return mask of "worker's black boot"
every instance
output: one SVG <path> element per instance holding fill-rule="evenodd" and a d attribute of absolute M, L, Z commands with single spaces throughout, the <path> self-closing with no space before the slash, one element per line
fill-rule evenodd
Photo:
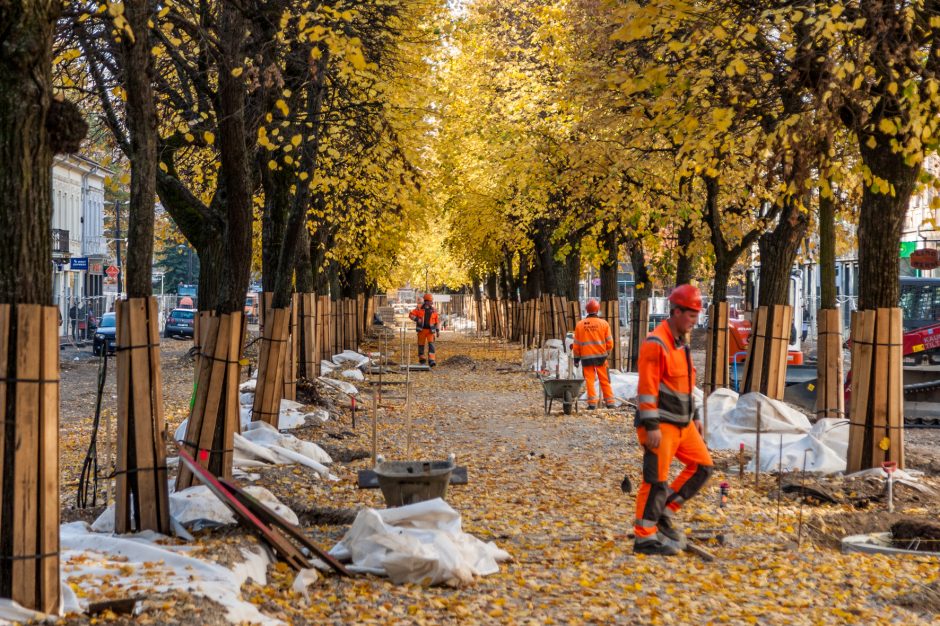
<path fill-rule="evenodd" d="M 686 536 L 682 528 L 677 524 L 671 511 L 667 509 L 667 512 L 662 515 L 657 522 L 657 526 L 660 534 L 670 543 L 674 544 L 679 550 L 685 549 L 687 542 Z"/>
<path fill-rule="evenodd" d="M 595 408 L 597 408 L 595 404 L 588 404 L 587 407 L 587 409 L 592 411 L 597 409 Z"/>
<path fill-rule="evenodd" d="M 436 362 L 434 359 L 430 359 L 432 360 L 429 360 L 429 366 L 433 368 L 434 367 L 436 366 Z"/>
<path fill-rule="evenodd" d="M 675 545 L 668 541 L 663 541 L 663 537 L 657 534 L 646 538 L 636 538 L 634 544 L 634 554 L 673 556 L 678 554 L 680 550 Z"/>
<path fill-rule="evenodd" d="M 426 364 L 426 359 L 422 357 L 419 357 L 419 364 L 424 365 Z"/>

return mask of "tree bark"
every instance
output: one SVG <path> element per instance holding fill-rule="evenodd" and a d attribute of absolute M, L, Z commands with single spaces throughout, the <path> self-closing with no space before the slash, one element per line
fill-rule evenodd
<path fill-rule="evenodd" d="M 620 240 L 619 232 L 614 225 L 608 225 L 607 229 L 602 236 L 602 242 L 606 255 L 604 260 L 600 265 L 599 271 L 601 283 L 600 288 L 601 300 L 605 302 L 619 300 L 618 277 Z"/>
<path fill-rule="evenodd" d="M 864 186 L 860 211 L 858 231 L 859 271 L 860 280 L 858 309 L 863 310 L 898 307 L 900 295 L 899 279 L 900 271 L 899 248 L 905 215 L 921 168 L 920 164 L 910 166 L 905 163 L 903 154 L 894 154 L 890 145 L 891 138 L 882 135 L 876 137 L 877 147 L 869 148 L 860 140 L 860 149 L 863 161 L 873 175 L 890 182 L 894 189 L 894 194 L 874 192 L 868 185 Z"/>
<path fill-rule="evenodd" d="M 681 224 L 677 234 L 678 242 L 677 249 L 676 272 L 676 286 L 684 284 L 690 283 L 692 279 L 693 259 L 690 248 L 694 240 L 694 232 L 692 223 L 690 219 L 686 219 Z"/>
<path fill-rule="evenodd" d="M 294 271 L 296 286 L 296 291 L 300 293 L 311 293 L 315 291 L 316 286 L 311 257 L 311 239 L 308 229 L 304 227 L 299 235 L 299 239 Z"/>
<path fill-rule="evenodd" d="M 128 298 L 149 297 L 152 293 L 153 249 L 157 159 L 157 119 L 155 99 L 152 87 L 153 74 L 149 21 L 152 15 L 150 0 L 126 0 L 124 13 L 134 36 L 123 36 L 121 43 L 123 78 L 126 94 L 126 120 L 130 142 L 131 179 L 125 284 Z"/>
<path fill-rule="evenodd" d="M 760 279 L 758 299 L 758 306 L 787 305 L 790 279 L 792 267 L 808 226 L 808 213 L 799 209 L 795 202 L 787 201 L 775 228 L 771 231 L 759 237 L 758 244 L 760 259 Z"/>
<path fill-rule="evenodd" d="M 538 265 L 541 271 L 541 293 L 554 294 L 558 293 L 558 284 L 555 265 L 554 248 L 551 239 L 553 232 L 553 227 L 549 220 L 542 218 L 536 220 L 534 228 L 533 239 L 538 260 Z"/>
<path fill-rule="evenodd" d="M 565 261 L 565 269 L 566 279 L 563 284 L 563 296 L 570 301 L 579 301 L 579 286 L 581 274 L 581 252 L 579 244 L 575 244 Z"/>
<path fill-rule="evenodd" d="M 632 238 L 627 238 L 627 245 L 635 280 L 635 289 L 634 287 L 635 300 L 649 299 L 652 294 L 652 287 L 645 255 L 642 244 L 638 239 Z"/>
<path fill-rule="evenodd" d="M 837 305 L 836 291 L 835 238 L 835 205 L 833 197 L 823 197 L 820 192 L 819 201 L 819 259 L 821 298 L 820 309 L 834 309 Z"/>

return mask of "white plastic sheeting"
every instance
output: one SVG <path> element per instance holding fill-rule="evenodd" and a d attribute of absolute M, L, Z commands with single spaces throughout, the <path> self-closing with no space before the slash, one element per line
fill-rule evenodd
<path fill-rule="evenodd" d="M 475 576 L 484 576 L 498 572 L 498 563 L 509 559 L 510 555 L 492 543 L 486 543 L 462 531 L 460 514 L 439 498 L 402 507 L 380 510 L 368 508 L 360 510 L 352 526 L 340 542 L 330 552 L 341 560 L 353 560 L 349 570 L 388 576 L 395 584 L 414 583 L 429 585 L 443 584 L 454 586 L 470 583 Z"/>
<path fill-rule="evenodd" d="M 335 365 L 347 368 L 363 368 L 370 363 L 369 357 L 360 353 L 350 350 L 346 350 L 341 353 L 333 356 L 332 361 Z"/>
<path fill-rule="evenodd" d="M 227 506 L 204 485 L 197 485 L 181 491 L 169 494 L 170 515 L 182 525 L 199 520 L 205 520 L 222 524 L 235 524 L 236 519 Z M 253 485 L 245 487 L 245 491 L 292 523 L 297 524 L 299 519 L 292 510 L 281 502 L 268 490 L 263 487 Z M 114 508 L 112 504 L 91 524 L 91 530 L 103 533 L 114 532 Z"/>
<path fill-rule="evenodd" d="M 235 624 L 248 623 L 271 626 L 283 623 L 259 612 L 256 606 L 240 597 L 240 587 L 249 578 L 266 585 L 266 569 L 270 560 L 266 553 L 242 550 L 245 561 L 231 569 L 186 555 L 189 546 L 174 547 L 155 543 L 163 536 L 153 533 L 119 536 L 93 533 L 83 521 L 62 525 L 60 531 L 63 587 L 71 580 L 77 581 L 92 599 L 99 595 L 96 591 L 99 587 L 110 595 L 131 596 L 144 589 L 151 593 L 160 593 L 184 590 L 188 593 L 208 598 L 221 605 L 228 620 Z"/>
<path fill-rule="evenodd" d="M 789 471 L 802 469 L 805 452 L 807 470 L 828 473 L 845 471 L 848 440 L 848 420 L 827 418 L 812 424 L 805 415 L 784 403 L 757 393 L 750 393 L 740 397 L 729 389 L 720 389 L 709 396 L 708 409 L 707 440 L 712 449 L 738 450 L 741 443 L 751 454 L 756 450 L 758 406 L 761 410 L 760 470 L 765 471 L 777 471 L 782 458 L 782 470 Z M 753 459 L 747 468 L 753 471 Z M 780 453 L 781 439 L 783 444 L 782 457 Z"/>
<path fill-rule="evenodd" d="M 364 381 L 365 379 L 364 375 L 361 370 L 355 369 L 349 369 L 342 371 L 342 376 L 348 379 L 358 381 Z"/>
<path fill-rule="evenodd" d="M 549 378 L 569 378 L 569 354 L 565 352 L 561 341 L 556 339 L 550 339 L 545 342 L 545 347 L 526 351 L 523 356 L 523 368 L 530 371 L 544 371 Z M 579 377 L 579 371 L 576 367 L 573 371 L 574 376 Z"/>

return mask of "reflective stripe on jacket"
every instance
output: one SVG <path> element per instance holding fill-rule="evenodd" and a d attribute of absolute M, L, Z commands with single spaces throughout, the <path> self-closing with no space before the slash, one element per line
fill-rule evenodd
<path fill-rule="evenodd" d="M 580 359 L 585 366 L 596 366 L 604 364 L 613 345 L 613 340 L 608 322 L 598 317 L 593 313 L 576 324 L 572 349 L 574 357 Z"/>
<path fill-rule="evenodd" d="M 695 373 L 688 347 L 681 339 L 675 339 L 667 321 L 663 321 L 647 337 L 640 348 L 638 363 L 639 378 L 638 389 L 638 408 L 636 424 L 644 426 L 648 431 L 657 429 L 661 421 L 683 426 L 687 425 L 693 417 L 694 409 L 693 393 Z"/>

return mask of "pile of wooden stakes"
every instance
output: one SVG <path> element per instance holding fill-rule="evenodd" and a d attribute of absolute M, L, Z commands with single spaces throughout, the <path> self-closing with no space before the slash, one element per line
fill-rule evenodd
<path fill-rule="evenodd" d="M 759 392 L 773 399 L 782 400 L 785 388 L 788 349 L 792 320 L 792 308 L 787 305 L 773 305 L 772 307 L 762 306 L 755 311 L 754 331 L 749 344 L 749 349 L 742 380 L 739 386 L 741 393 Z"/>
<path fill-rule="evenodd" d="M 59 365 L 58 308 L 29 304 L 0 304 L 0 413 L 4 420 L 4 427 L 0 429 L 0 473 L 4 498 L 0 513 L 0 596 L 10 598 L 24 606 L 48 613 L 57 613 L 60 596 L 59 555 L 59 470 L 58 457 Z M 10 355 L 16 355 L 12 364 Z"/>
<path fill-rule="evenodd" d="M 200 311 L 194 341 L 198 351 L 195 392 L 184 441 L 179 444 L 189 450 L 200 464 L 216 476 L 231 478 L 234 435 L 240 428 L 238 387 L 239 383 L 239 362 L 244 334 L 244 319 L 240 311 L 222 315 Z M 188 468 L 180 466 L 176 486 L 177 492 L 196 484 L 192 473 Z"/>
<path fill-rule="evenodd" d="M 904 465 L 903 435 L 902 360 L 902 332 L 901 311 L 898 307 L 854 312 L 852 318 L 852 377 L 850 403 L 850 423 L 847 471 L 851 472 L 873 467 L 880 467 L 884 461 L 895 461 L 900 468 Z"/>
<path fill-rule="evenodd" d="M 169 534 L 169 513 L 166 456 L 166 435 L 164 421 L 162 378 L 160 360 L 160 337 L 158 325 L 158 306 L 155 298 L 135 298 L 116 301 L 117 331 L 118 414 L 117 435 L 115 529 L 118 533 L 147 530 Z"/>

